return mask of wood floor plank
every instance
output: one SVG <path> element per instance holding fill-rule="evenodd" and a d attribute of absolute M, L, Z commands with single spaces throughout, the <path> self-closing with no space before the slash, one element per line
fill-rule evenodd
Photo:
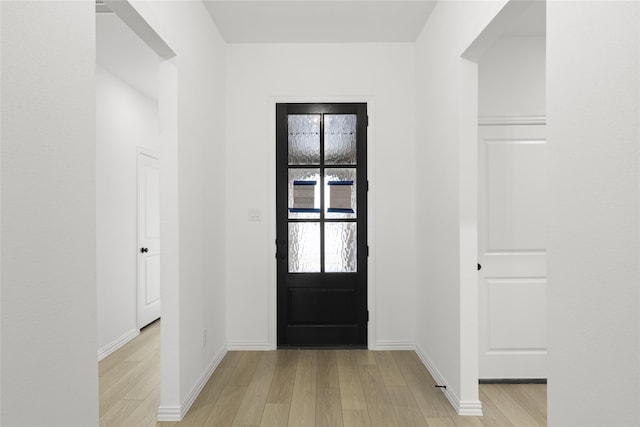
<path fill-rule="evenodd" d="M 519 402 L 516 401 L 506 390 L 505 386 L 500 384 L 483 384 L 483 389 L 495 406 L 499 408 L 500 412 L 515 425 L 519 427 L 534 427 L 546 425 L 546 420 L 543 422 L 537 420 L 530 415 Z"/>
<path fill-rule="evenodd" d="M 253 426 L 259 425 L 263 413 L 274 373 L 275 364 L 277 359 L 276 352 L 262 352 L 253 375 L 245 393 L 243 399 L 233 423 L 234 425 Z"/>
<path fill-rule="evenodd" d="M 436 383 L 435 381 L 422 361 L 415 351 L 409 351 L 405 352 L 402 352 L 407 359 L 407 361 L 412 361 L 414 365 L 418 367 L 418 371 L 421 372 L 422 377 L 431 385 L 435 387 Z"/>
<path fill-rule="evenodd" d="M 356 349 L 350 351 L 354 355 L 357 365 L 375 365 L 376 361 L 373 352 L 369 350 L 363 349 Z"/>
<path fill-rule="evenodd" d="M 125 348 L 122 348 L 108 356 L 99 362 L 99 375 L 100 381 L 108 375 L 111 374 L 119 375 L 113 372 L 115 370 L 120 372 L 123 370 L 122 363 L 127 357 L 128 353 L 119 350 L 125 350 Z M 133 342 L 128 343 L 133 345 Z"/>
<path fill-rule="evenodd" d="M 122 426 L 127 418 L 143 401 L 137 400 L 128 400 L 120 399 L 110 409 L 100 416 L 99 422 L 101 426 L 108 427 Z"/>
<path fill-rule="evenodd" d="M 546 412 L 547 402 L 547 384 L 523 384 L 518 386 L 527 392 L 525 393 L 532 397 L 536 401 L 540 408 Z"/>
<path fill-rule="evenodd" d="M 226 386 L 233 372 L 233 368 L 217 368 L 214 372 L 205 386 L 179 425 L 182 426 L 201 426 L 205 424 L 219 397 Z"/>
<path fill-rule="evenodd" d="M 291 404 L 289 418 L 289 425 L 300 427 L 314 427 L 316 415 L 316 371 L 317 367 L 316 362 L 317 356 L 315 350 L 305 350 L 299 355 L 294 384 L 293 395 L 291 400 Z"/>
<path fill-rule="evenodd" d="M 267 399 L 267 403 L 278 403 L 290 405 L 298 360 L 298 357 L 301 351 L 295 350 L 279 350 L 277 353 L 277 360 L 274 374 Z"/>
<path fill-rule="evenodd" d="M 336 354 L 342 406 L 343 410 L 367 410 L 367 408 L 358 370 L 353 354 L 347 350 L 338 350 Z"/>
<path fill-rule="evenodd" d="M 431 381 L 425 375 L 416 363 L 416 361 L 409 352 L 400 351 L 393 353 L 393 357 L 407 384 L 419 408 L 425 419 L 444 419 L 449 418 L 451 411 L 444 407 L 441 401 L 437 399 L 436 392 Z"/>
<path fill-rule="evenodd" d="M 492 402 L 482 388 L 485 386 L 480 386 L 480 399 L 482 403 L 483 413 L 483 424 L 487 426 L 514 427 L 519 427 L 513 425 Z"/>
<path fill-rule="evenodd" d="M 406 386 L 407 384 L 402 375 L 393 357 L 392 352 L 386 351 L 375 352 L 374 356 L 377 364 L 380 369 L 382 375 L 387 386 Z"/>
<path fill-rule="evenodd" d="M 229 385 L 240 386 L 247 386 L 250 382 L 257 365 L 257 363 L 260 357 L 260 352 L 254 351 L 243 352 L 242 357 L 234 369 L 233 375 L 229 380 Z"/>
<path fill-rule="evenodd" d="M 100 409 L 101 413 L 105 413 L 111 409 L 119 400 L 123 399 L 123 396 L 140 382 L 144 380 L 145 376 L 149 374 L 149 367 L 143 362 L 132 362 L 131 369 L 124 375 L 111 387 L 100 394 Z"/>
<path fill-rule="evenodd" d="M 379 368 L 375 365 L 359 365 L 359 372 L 372 427 L 386 427 L 399 426 L 398 422 Z"/>
<path fill-rule="evenodd" d="M 290 408 L 290 404 L 274 403 L 267 403 L 265 406 L 264 412 L 261 420 L 260 427 L 282 427 L 287 426 Z"/>
<path fill-rule="evenodd" d="M 337 386 L 332 388 L 317 388 L 316 405 L 316 414 L 315 427 L 343 427 L 342 410 L 340 395 L 340 390 Z"/>
<path fill-rule="evenodd" d="M 450 417 L 445 417 L 447 418 L 430 418 L 426 419 L 427 423 L 429 427 L 456 427 L 455 423 L 453 421 Z"/>
<path fill-rule="evenodd" d="M 159 345 L 160 341 L 160 321 L 156 321 L 141 331 L 137 336 L 122 347 L 99 362 L 99 376 L 101 377 L 111 369 L 118 366 L 123 361 L 140 348 L 146 347 L 154 345 Z"/>
<path fill-rule="evenodd" d="M 485 425 L 482 421 L 482 417 L 465 416 L 461 416 L 456 414 L 450 417 L 452 418 L 456 427 L 499 427 L 497 426 L 489 426 Z"/>
<path fill-rule="evenodd" d="M 224 388 L 228 383 L 233 373 L 234 368 L 217 368 L 213 373 L 194 402 L 191 408 L 201 405 L 205 405 L 215 403 Z"/>
<path fill-rule="evenodd" d="M 218 367 L 221 368 L 235 368 L 242 358 L 244 352 L 240 351 L 228 351 L 221 361 Z"/>
<path fill-rule="evenodd" d="M 189 410 L 182 422 L 155 422 L 160 396 L 159 357 L 160 323 L 141 332 L 140 336 L 100 362 L 100 427 L 185 427 L 258 425 L 284 427 L 324 426 L 341 427 L 397 426 L 444 427 L 517 427 L 542 426 L 546 424 L 546 385 L 480 385 L 480 398 L 483 403 L 484 417 L 457 416 L 443 392 L 434 388 L 435 383 L 414 351 L 372 352 L 364 350 L 288 350 L 269 352 L 228 352 Z"/>
<path fill-rule="evenodd" d="M 146 342 L 140 343 L 136 350 L 130 349 L 129 353 L 124 360 L 131 361 L 145 361 L 151 356 L 156 354 L 160 354 L 160 340 L 152 340 L 146 335 L 142 338 L 146 339 Z"/>
<path fill-rule="evenodd" d="M 125 361 L 123 360 L 115 366 L 109 371 L 99 378 L 99 389 L 101 395 L 107 394 L 112 388 L 122 381 L 123 378 L 132 370 L 139 366 L 139 362 L 131 361 Z"/>
<path fill-rule="evenodd" d="M 247 386 L 228 385 L 223 390 L 212 410 L 204 425 L 206 427 L 231 427 L 246 390 Z M 186 427 L 200 427 L 195 425 L 183 426 Z"/>
<path fill-rule="evenodd" d="M 407 385 L 386 386 L 387 388 L 396 417 L 400 425 L 404 427 L 427 427 L 427 423 L 410 390 Z"/>
<path fill-rule="evenodd" d="M 159 406 L 160 396 L 160 386 L 158 381 L 158 384 L 141 403 L 138 407 L 135 408 L 123 422 L 122 426 L 147 426 L 155 424 L 155 420 L 157 419 L 157 411 Z"/>
<path fill-rule="evenodd" d="M 153 390 L 157 388 L 160 383 L 160 360 L 150 365 L 145 373 L 137 384 L 136 384 L 125 393 L 123 397 L 125 399 L 137 399 L 142 400 L 146 398 Z"/>
<path fill-rule="evenodd" d="M 456 424 L 460 424 L 456 421 L 458 416 L 458 415 L 445 394 L 441 389 L 434 388 L 432 391 L 435 398 L 434 403 L 440 406 L 439 407 L 453 419 Z M 473 418 L 468 416 L 463 417 L 464 418 Z M 475 425 L 474 423 L 470 425 Z M 465 421 L 461 421 L 462 423 Z"/>
<path fill-rule="evenodd" d="M 339 382 L 337 362 L 336 351 L 334 350 L 317 350 L 317 388 L 339 388 Z"/>
<path fill-rule="evenodd" d="M 514 393 L 525 410 L 527 410 L 540 424 L 547 424 L 547 413 L 546 409 L 547 405 L 546 394 L 546 384 L 518 384 L 513 387 Z"/>
<path fill-rule="evenodd" d="M 368 411 L 364 410 L 343 410 L 343 419 L 344 427 L 370 427 L 371 425 Z"/>

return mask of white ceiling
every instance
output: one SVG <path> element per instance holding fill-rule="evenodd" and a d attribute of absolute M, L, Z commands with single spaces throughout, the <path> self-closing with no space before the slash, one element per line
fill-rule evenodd
<path fill-rule="evenodd" d="M 202 0 L 228 43 L 377 42 L 414 42 L 435 5 L 436 1 L 368 0 L 351 1 L 341 0 L 288 0 L 282 1 L 260 0 Z M 96 18 L 96 33 L 97 63 L 150 98 L 157 101 L 158 56 L 126 25 L 114 13 L 97 13 Z M 545 19 L 545 1 L 533 3 L 503 36 L 544 36 L 546 32 Z"/>
<path fill-rule="evenodd" d="M 202 0 L 227 43 L 293 43 L 374 42 L 411 42 L 415 41 L 435 5 L 436 0 L 355 0 L 286 0 L 282 1 L 262 0 Z"/>
<path fill-rule="evenodd" d="M 159 58 L 155 52 L 144 42 L 116 15 L 112 13 L 96 13 L 96 62 L 101 66 L 151 99 L 157 100 L 158 70 Z"/>

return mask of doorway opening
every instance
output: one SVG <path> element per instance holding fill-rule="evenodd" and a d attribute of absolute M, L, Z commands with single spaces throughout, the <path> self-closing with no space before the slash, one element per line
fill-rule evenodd
<path fill-rule="evenodd" d="M 277 343 L 278 347 L 367 347 L 367 255 L 367 103 L 334 103 L 296 104 L 276 104 L 276 149 Z"/>
<path fill-rule="evenodd" d="M 104 357 L 137 335 L 141 328 L 160 317 L 159 250 L 159 169 L 157 153 L 161 150 L 159 103 L 158 98 L 158 56 L 117 14 L 110 12 L 104 4 L 96 7 L 96 197 L 98 316 L 98 344 Z M 155 310 L 146 310 L 150 305 Z"/>
<path fill-rule="evenodd" d="M 172 278 L 177 260 L 173 238 L 163 247 L 169 254 L 160 254 L 159 236 L 173 236 L 177 223 L 172 210 L 175 204 L 174 183 L 176 135 L 176 107 L 177 77 L 173 51 L 127 1 L 96 1 L 96 135 L 97 261 L 100 417 L 120 411 L 120 406 L 136 392 L 131 390 L 128 396 L 119 396 L 120 386 L 133 359 L 122 360 L 123 348 L 134 349 L 136 361 L 141 362 L 144 352 L 146 362 L 134 369 L 139 373 L 144 370 L 150 379 L 145 387 L 155 384 L 147 398 L 148 410 L 156 419 L 162 396 L 178 388 L 178 365 L 173 350 L 177 345 L 175 305 L 177 285 L 170 280 L 160 281 L 160 276 Z M 160 330 L 160 302 L 168 301 L 162 308 L 162 330 Z"/>
<path fill-rule="evenodd" d="M 532 2 L 478 58 L 478 262 L 483 266 L 478 275 L 479 377 L 482 382 L 513 381 L 527 382 L 546 380 L 547 341 L 546 308 L 546 212 L 548 188 L 548 166 L 546 136 L 545 102 L 546 2 Z"/>

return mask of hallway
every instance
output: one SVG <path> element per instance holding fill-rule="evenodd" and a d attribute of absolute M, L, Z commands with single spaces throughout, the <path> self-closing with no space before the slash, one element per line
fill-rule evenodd
<path fill-rule="evenodd" d="M 143 330 L 140 336 L 100 362 L 100 426 L 192 426 L 345 426 L 408 426 L 447 427 L 546 426 L 546 385 L 480 385 L 480 392 L 485 417 L 462 417 L 457 415 L 443 394 L 435 388 L 435 383 L 413 351 L 322 350 L 284 350 L 269 352 L 228 352 L 181 423 L 167 422 L 155 423 L 160 391 L 159 362 L 160 321 Z"/>

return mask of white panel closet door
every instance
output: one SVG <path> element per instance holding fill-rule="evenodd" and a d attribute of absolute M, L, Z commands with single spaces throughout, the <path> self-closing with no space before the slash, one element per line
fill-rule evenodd
<path fill-rule="evenodd" d="M 160 288 L 160 260 L 159 183 L 159 160 L 147 153 L 139 152 L 138 157 L 138 293 L 137 297 L 138 315 L 138 327 L 142 328 L 160 317 L 161 311 Z"/>
<path fill-rule="evenodd" d="M 480 379 L 539 379 L 547 377 L 546 272 L 546 223 L 548 171 L 545 125 L 479 126 L 479 207 L 478 218 L 480 270 L 479 275 L 479 367 Z"/>

